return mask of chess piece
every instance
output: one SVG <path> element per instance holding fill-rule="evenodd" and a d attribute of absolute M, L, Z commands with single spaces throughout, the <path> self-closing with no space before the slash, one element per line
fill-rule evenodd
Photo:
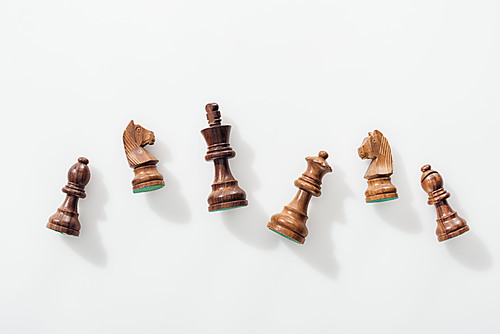
<path fill-rule="evenodd" d="M 80 157 L 77 162 L 70 168 L 67 175 L 68 181 L 67 185 L 61 189 L 62 191 L 67 194 L 65 200 L 57 212 L 50 217 L 46 227 L 53 230 L 70 235 L 79 236 L 81 225 L 78 219 L 78 198 L 86 198 L 85 187 L 89 181 L 91 176 L 87 158 Z"/>
<path fill-rule="evenodd" d="M 219 110 L 219 106 L 215 103 L 206 104 L 207 119 L 210 127 L 202 130 L 201 132 L 208 146 L 208 150 L 204 160 L 208 161 L 213 160 L 215 168 L 215 178 L 212 187 L 212 191 L 208 198 L 209 212 L 230 209 L 249 205 L 246 199 L 246 193 L 238 186 L 238 182 L 233 176 L 229 166 L 228 159 L 233 158 L 236 154 L 230 146 L 229 141 L 231 125 L 221 125 L 221 115 Z"/>
<path fill-rule="evenodd" d="M 308 230 L 306 226 L 306 222 L 308 218 L 307 211 L 310 200 L 313 195 L 317 197 L 321 195 L 321 186 L 323 176 L 327 173 L 332 172 L 332 169 L 326 161 L 328 157 L 328 153 L 324 151 L 320 151 L 317 157 L 306 157 L 307 168 L 300 178 L 294 181 L 294 185 L 299 188 L 298 192 L 292 201 L 279 213 L 272 216 L 267 226 L 271 230 L 295 242 L 302 244 L 305 242 L 305 238 L 308 234 Z"/>
<path fill-rule="evenodd" d="M 366 203 L 373 203 L 393 200 L 398 198 L 397 189 L 391 182 L 391 176 L 393 173 L 393 164 L 391 150 L 387 140 L 380 131 L 374 129 L 374 132 L 369 132 L 368 137 L 364 138 L 361 147 L 358 148 L 358 154 L 361 159 L 372 159 L 372 160 L 365 174 L 364 178 L 367 179 L 368 187 L 365 193 L 365 199 Z"/>
<path fill-rule="evenodd" d="M 426 164 L 420 169 L 423 173 L 421 177 L 421 186 L 429 195 L 427 204 L 435 206 L 437 213 L 437 227 L 436 232 L 439 242 L 458 236 L 470 230 L 469 227 L 464 219 L 458 216 L 458 215 L 450 206 L 446 200 L 452 195 L 443 188 L 443 179 L 439 173 L 434 170 L 432 170 L 430 165 Z"/>
<path fill-rule="evenodd" d="M 133 189 L 133 193 L 137 193 L 153 191 L 162 188 L 165 184 L 162 176 L 158 171 L 156 165 L 159 161 L 144 148 L 147 145 L 153 145 L 155 141 L 155 137 L 153 132 L 148 130 L 137 124 L 137 126 L 132 119 L 123 133 L 123 140 L 126 156 L 130 167 L 134 169 L 135 176 L 132 181 Z"/>

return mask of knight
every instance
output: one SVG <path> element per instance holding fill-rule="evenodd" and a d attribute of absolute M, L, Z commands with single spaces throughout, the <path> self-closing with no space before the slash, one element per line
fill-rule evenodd
<path fill-rule="evenodd" d="M 208 148 L 205 158 L 206 161 L 213 160 L 215 169 L 215 177 L 212 186 L 212 191 L 207 199 L 209 206 L 208 211 L 212 212 L 247 206 L 248 204 L 245 191 L 239 187 L 238 182 L 232 174 L 229 165 L 228 159 L 235 157 L 236 153 L 230 146 L 229 141 L 231 125 L 221 125 L 221 116 L 218 104 L 214 103 L 210 103 L 205 106 L 209 127 L 202 130 L 201 132 L 207 144 Z"/>
<path fill-rule="evenodd" d="M 380 131 L 374 129 L 374 132 L 369 132 L 367 137 L 363 140 L 361 147 L 358 148 L 358 154 L 361 159 L 372 159 L 372 160 L 364 176 L 365 179 L 367 179 L 368 187 L 365 193 L 365 199 L 366 203 L 375 203 L 398 199 L 397 188 L 391 183 L 391 176 L 393 173 L 393 163 L 391 149 L 387 140 Z"/>
<path fill-rule="evenodd" d="M 464 219 L 459 216 L 446 201 L 452 195 L 443 188 L 444 183 L 443 179 L 439 173 L 434 170 L 432 170 L 430 165 L 426 164 L 420 169 L 423 173 L 421 177 L 421 186 L 428 195 L 428 204 L 435 206 L 437 213 L 437 224 L 436 233 L 439 242 L 447 240 L 469 231 L 469 227 Z"/>
<path fill-rule="evenodd" d="M 328 153 L 324 151 L 320 151 L 317 157 L 306 157 L 307 169 L 293 184 L 299 189 L 296 195 L 290 203 L 284 207 L 281 213 L 276 214 L 272 216 L 267 226 L 271 230 L 290 240 L 303 245 L 308 234 L 308 230 L 306 226 L 308 206 L 312 196 L 320 197 L 321 193 L 322 178 L 327 173 L 332 172 L 332 169 L 326 161 L 328 157 Z"/>
<path fill-rule="evenodd" d="M 147 145 L 153 145 L 155 141 L 155 137 L 153 132 L 148 130 L 137 124 L 136 125 L 132 119 L 123 133 L 123 140 L 126 156 L 130 167 L 134 169 L 134 173 L 135 175 L 132 181 L 133 193 L 137 193 L 153 191 L 161 188 L 165 185 L 163 177 L 158 171 L 156 166 L 159 161 L 143 147 Z"/>
<path fill-rule="evenodd" d="M 60 208 L 50 217 L 46 227 L 55 231 L 69 235 L 75 236 L 79 236 L 81 225 L 78 218 L 78 199 L 86 197 L 85 188 L 89 181 L 91 176 L 89 167 L 88 166 L 89 160 L 84 157 L 78 158 L 78 162 L 71 166 L 67 174 L 68 182 L 66 186 L 61 189 L 66 194 L 66 198 Z"/>

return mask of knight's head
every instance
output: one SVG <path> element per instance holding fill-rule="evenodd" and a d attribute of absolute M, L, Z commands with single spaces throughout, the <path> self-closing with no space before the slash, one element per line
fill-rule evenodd
<path fill-rule="evenodd" d="M 134 136 L 137 143 L 140 147 L 143 147 L 147 145 L 153 145 L 155 142 L 155 135 L 153 131 L 150 131 L 144 128 L 138 124 L 134 124 L 134 121 L 130 121 L 131 125 L 133 126 Z"/>
<path fill-rule="evenodd" d="M 155 137 L 153 132 L 146 129 L 140 125 L 136 124 L 131 120 L 124 132 L 123 137 L 123 141 L 125 150 L 130 166 L 136 166 L 155 159 L 152 155 L 148 153 L 144 147 L 147 145 L 153 145 L 155 141 Z"/>
<path fill-rule="evenodd" d="M 367 171 L 367 175 L 377 175 L 392 174 L 393 167 L 391 150 L 387 140 L 380 131 L 374 129 L 374 132 L 368 133 L 368 137 L 364 138 L 362 145 L 358 149 L 358 154 L 361 159 L 370 159 L 374 160 Z"/>
<path fill-rule="evenodd" d="M 361 159 L 373 159 L 379 156 L 381 149 L 382 143 L 384 138 L 381 132 L 376 129 L 373 133 L 371 132 L 368 133 L 368 137 L 364 138 L 361 147 L 358 148 L 358 154 Z"/>
<path fill-rule="evenodd" d="M 132 121 L 131 121 L 125 130 L 135 142 L 138 146 L 143 147 L 147 145 L 153 145 L 155 141 L 155 139 L 154 132 L 151 131 L 146 129 L 140 125 L 136 124 Z"/>

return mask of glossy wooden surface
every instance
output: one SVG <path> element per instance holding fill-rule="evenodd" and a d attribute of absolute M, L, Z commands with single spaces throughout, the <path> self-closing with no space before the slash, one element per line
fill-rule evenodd
<path fill-rule="evenodd" d="M 458 215 L 450 206 L 446 200 L 452 195 L 443 188 L 443 179 L 439 173 L 431 169 L 431 166 L 427 164 L 420 169 L 423 173 L 421 177 L 421 186 L 429 195 L 427 204 L 435 206 L 437 214 L 437 224 L 436 234 L 440 242 L 457 236 L 469 231 L 469 227 L 464 219 L 458 216 Z"/>
<path fill-rule="evenodd" d="M 132 181 L 133 191 L 135 193 L 146 192 L 156 190 L 161 188 L 165 185 L 163 177 L 158 171 L 156 165 L 159 161 L 143 147 L 147 145 L 153 145 L 155 141 L 155 137 L 153 132 L 148 130 L 137 124 L 136 125 L 132 119 L 123 133 L 123 143 L 127 159 L 130 167 L 134 169 L 134 177 Z"/>
<path fill-rule="evenodd" d="M 210 103 L 205 106 L 207 119 L 210 127 L 203 130 L 201 132 L 208 146 L 208 150 L 204 160 L 208 161 L 213 160 L 215 171 L 215 175 L 212 187 L 212 191 L 208 198 L 209 212 L 230 209 L 249 205 L 246 199 L 246 193 L 239 187 L 238 182 L 232 174 L 229 165 L 228 159 L 233 158 L 235 153 L 230 146 L 229 141 L 231 125 L 221 125 L 221 115 L 217 103 Z"/>
<path fill-rule="evenodd" d="M 332 169 L 326 161 L 328 157 L 328 153 L 324 151 L 320 151 L 317 157 L 307 157 L 307 170 L 293 183 L 299 189 L 292 201 L 284 207 L 281 213 L 276 214 L 272 216 L 267 226 L 268 228 L 289 239 L 298 243 L 303 244 L 308 233 L 308 230 L 306 226 L 308 206 L 313 195 L 317 197 L 321 195 L 321 186 L 323 176 L 327 173 L 332 172 Z"/>
<path fill-rule="evenodd" d="M 81 225 L 78 218 L 78 199 L 86 197 L 85 191 L 85 187 L 90 180 L 91 174 L 88 165 L 88 159 L 82 157 L 78 158 L 78 162 L 71 166 L 68 172 L 68 182 L 66 186 L 62 188 L 62 191 L 67 194 L 62 206 L 56 210 L 58 211 L 50 217 L 46 227 L 53 230 L 66 234 L 75 236 L 79 236 Z"/>
<path fill-rule="evenodd" d="M 392 200 L 398 198 L 397 189 L 392 183 L 390 177 L 393 173 L 393 165 L 391 149 L 387 140 L 380 131 L 376 130 L 373 133 L 369 131 L 368 137 L 364 138 L 361 147 L 358 148 L 358 154 L 361 159 L 372 159 L 372 160 L 365 174 L 364 178 L 367 179 L 368 187 L 365 193 L 365 201 L 368 203 L 374 203 Z"/>

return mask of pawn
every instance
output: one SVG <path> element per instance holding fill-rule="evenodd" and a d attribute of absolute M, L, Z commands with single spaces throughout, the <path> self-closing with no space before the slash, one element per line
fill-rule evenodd
<path fill-rule="evenodd" d="M 70 168 L 67 175 L 68 181 L 67 185 L 61 189 L 62 191 L 67 194 L 65 200 L 57 212 L 50 217 L 46 227 L 53 230 L 70 235 L 79 236 L 81 225 L 78 219 L 78 199 L 87 197 L 84 190 L 89 181 L 91 176 L 87 158 L 80 157 L 77 162 Z"/>
<path fill-rule="evenodd" d="M 470 230 L 469 227 L 464 219 L 458 216 L 458 215 L 447 202 L 447 199 L 452 195 L 443 188 L 443 180 L 440 174 L 434 170 L 432 170 L 430 165 L 426 164 L 420 169 L 423 173 L 421 177 L 421 186 L 429 195 L 427 204 L 435 206 L 437 213 L 437 227 L 436 232 L 439 242 L 458 236 Z"/>
<path fill-rule="evenodd" d="M 233 176 L 229 166 L 228 159 L 233 158 L 236 153 L 230 146 L 229 141 L 231 125 L 221 125 L 221 116 L 218 105 L 215 103 L 206 104 L 207 119 L 210 127 L 202 130 L 201 132 L 208 146 L 208 150 L 204 160 L 208 161 L 213 160 L 215 168 L 215 177 L 212 186 L 212 191 L 207 200 L 209 205 L 208 211 L 211 212 L 247 206 L 246 193 L 238 186 L 238 182 Z"/>
<path fill-rule="evenodd" d="M 134 173 L 135 175 L 132 181 L 133 193 L 137 193 L 153 191 L 164 187 L 165 183 L 163 177 L 158 171 L 156 165 L 159 160 L 143 148 L 147 145 L 153 145 L 155 141 L 155 137 L 153 132 L 148 130 L 137 124 L 137 126 L 132 119 L 123 133 L 123 140 L 126 156 L 130 167 L 134 169 Z"/>
<path fill-rule="evenodd" d="M 380 131 L 376 130 L 373 133 L 369 132 L 367 137 L 362 141 L 362 146 L 358 148 L 358 154 L 361 159 L 372 159 L 372 160 L 365 174 L 364 178 L 367 179 L 368 187 L 365 193 L 365 203 L 371 203 L 382 202 L 397 199 L 398 197 L 397 190 L 391 181 L 391 176 L 393 173 L 393 163 L 391 151 L 389 144 L 387 140 Z"/>
<path fill-rule="evenodd" d="M 317 197 L 321 195 L 321 186 L 323 176 L 327 173 L 332 172 L 332 169 L 326 161 L 328 157 L 328 153 L 324 151 L 320 151 L 318 157 L 306 157 L 307 168 L 300 178 L 294 181 L 294 185 L 299 188 L 298 192 L 292 201 L 279 213 L 272 216 L 267 226 L 271 230 L 297 243 L 303 244 L 308 233 L 306 222 L 308 218 L 307 214 L 308 206 L 313 195 Z"/>

